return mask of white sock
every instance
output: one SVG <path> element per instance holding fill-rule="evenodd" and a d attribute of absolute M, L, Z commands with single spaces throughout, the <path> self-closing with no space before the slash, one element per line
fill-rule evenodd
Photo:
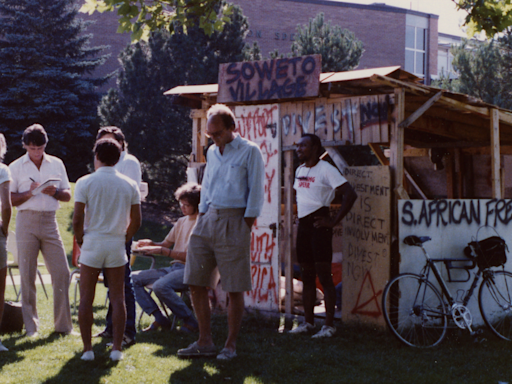
<path fill-rule="evenodd" d="M 114 361 L 118 361 L 123 359 L 123 355 L 121 351 L 117 350 L 113 350 L 110 355 L 110 359 Z"/>
<path fill-rule="evenodd" d="M 1 341 L 0 342 L 0 352 L 8 351 L 8 349 L 3 345 Z"/>
<path fill-rule="evenodd" d="M 85 351 L 81 358 L 82 360 L 86 361 L 90 361 L 94 360 L 95 356 L 94 357 L 94 353 L 91 349 L 90 351 Z"/>

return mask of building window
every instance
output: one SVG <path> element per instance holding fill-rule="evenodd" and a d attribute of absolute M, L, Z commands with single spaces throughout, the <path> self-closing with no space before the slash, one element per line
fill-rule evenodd
<path fill-rule="evenodd" d="M 427 29 L 413 26 L 406 25 L 406 41 L 405 64 L 405 70 L 414 74 L 424 76 L 425 74 L 426 52 L 426 43 Z"/>

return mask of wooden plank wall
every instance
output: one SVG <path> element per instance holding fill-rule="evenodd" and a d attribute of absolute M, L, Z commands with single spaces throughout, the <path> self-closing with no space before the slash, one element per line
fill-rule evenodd
<path fill-rule="evenodd" d="M 394 97 L 386 95 L 345 98 L 321 98 L 314 101 L 281 103 L 282 144 L 284 148 L 292 146 L 298 141 L 303 133 L 315 133 L 324 141 L 333 141 L 342 144 L 365 145 L 369 143 L 385 143 L 389 141 L 389 126 L 387 116 L 388 106 Z"/>

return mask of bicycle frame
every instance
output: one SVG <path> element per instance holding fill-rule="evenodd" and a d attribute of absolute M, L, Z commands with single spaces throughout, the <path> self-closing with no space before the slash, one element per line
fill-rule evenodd
<path fill-rule="evenodd" d="M 432 270 L 437 281 L 441 289 L 443 295 L 447 300 L 450 308 L 456 303 L 447 285 L 445 279 L 441 275 L 440 271 L 436 264 L 436 263 L 443 262 L 459 261 L 457 262 L 466 261 L 463 259 L 431 259 L 422 243 L 419 247 L 420 247 L 424 253 L 427 262 L 423 268 L 420 274 L 428 281 L 430 274 L 430 270 Z M 469 289 L 463 298 L 462 303 L 463 306 L 467 306 L 467 305 L 473 294 L 477 286 L 483 271 L 479 268 Z M 466 281 L 470 281 L 469 277 Z"/>

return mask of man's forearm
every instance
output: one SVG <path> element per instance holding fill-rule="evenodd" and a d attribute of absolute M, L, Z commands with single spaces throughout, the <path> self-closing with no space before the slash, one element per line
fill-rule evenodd
<path fill-rule="evenodd" d="M 24 203 L 29 200 L 33 196 L 31 190 L 24 192 L 11 192 L 11 198 L 12 206 L 18 206 Z"/>

